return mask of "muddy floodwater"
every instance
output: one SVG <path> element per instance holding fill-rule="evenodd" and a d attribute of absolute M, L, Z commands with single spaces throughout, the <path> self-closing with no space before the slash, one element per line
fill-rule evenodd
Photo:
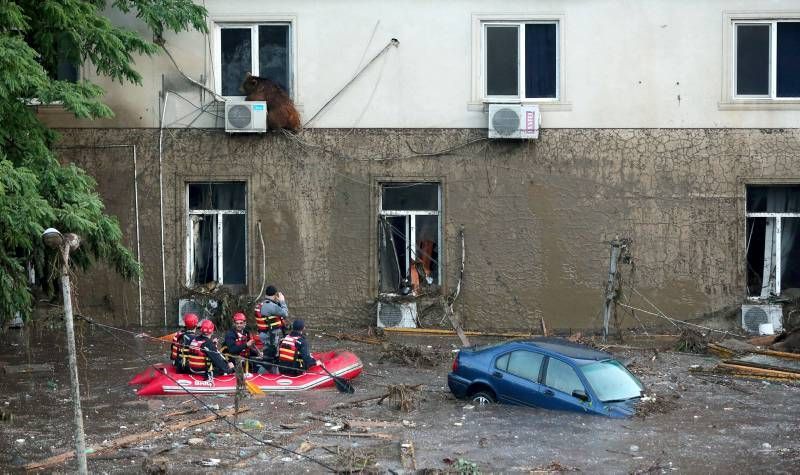
<path fill-rule="evenodd" d="M 210 411 L 190 396 L 140 398 L 126 381 L 147 366 L 143 359 L 156 363 L 167 359 L 168 345 L 120 332 L 112 334 L 82 325 L 77 329 L 82 403 L 90 473 L 201 473 L 323 472 L 333 469 L 387 473 L 442 472 L 459 473 L 578 471 L 592 473 L 800 473 L 800 387 L 773 381 L 745 380 L 690 373 L 690 366 L 713 367 L 719 360 L 713 356 L 624 348 L 613 353 L 636 373 L 656 400 L 651 412 L 622 421 L 584 414 L 499 405 L 481 409 L 451 397 L 446 381 L 457 339 L 389 335 L 389 345 L 351 342 L 309 332 L 313 351 L 345 348 L 357 353 L 364 363 L 364 373 L 353 382 L 357 392 L 349 396 L 330 389 L 293 393 L 271 393 L 262 398 L 244 397 L 238 403 L 249 410 L 238 415 L 237 427 L 219 420 L 180 430 L 184 422 L 209 417 Z M 0 370 L 0 472 L 22 473 L 25 466 L 73 449 L 73 416 L 66 365 L 66 348 L 62 331 L 27 329 L 0 333 Z M 204 403 L 222 411 L 236 404 L 233 396 L 204 396 Z M 70 473 L 76 469 L 72 459 L 44 468 L 43 472 Z M 51 364 L 53 369 L 24 374 L 13 371 L 22 364 Z M 120 437 L 155 431 L 145 440 L 119 444 Z M 399 384 L 408 385 L 404 398 L 364 399 L 391 393 L 397 397 Z M 412 405 L 408 413 L 398 407 L 400 402 Z M 150 335 L 161 335 L 172 330 L 150 330 Z"/>

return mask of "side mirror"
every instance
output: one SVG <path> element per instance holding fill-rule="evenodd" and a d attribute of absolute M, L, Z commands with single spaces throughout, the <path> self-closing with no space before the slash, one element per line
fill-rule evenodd
<path fill-rule="evenodd" d="M 575 390 L 572 392 L 572 396 L 583 401 L 587 401 L 590 399 L 584 390 Z"/>

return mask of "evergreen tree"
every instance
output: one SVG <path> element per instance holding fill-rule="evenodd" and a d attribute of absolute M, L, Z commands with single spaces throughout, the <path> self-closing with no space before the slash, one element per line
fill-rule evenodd
<path fill-rule="evenodd" d="M 109 118 L 114 114 L 102 101 L 103 89 L 87 81 L 58 80 L 58 70 L 66 65 L 79 64 L 96 69 L 97 73 L 122 83 L 141 84 L 141 76 L 134 68 L 134 55 L 155 55 L 165 30 L 177 33 L 191 29 L 206 31 L 206 10 L 189 0 L 39 0 L 14 1 L 0 0 L 0 324 L 18 311 L 27 318 L 32 310 L 32 297 L 27 281 L 27 266 L 32 265 L 48 288 L 52 288 L 50 280 L 59 275 L 52 269 L 58 262 L 52 252 L 48 254 L 42 243 L 41 234 L 48 227 L 78 234 L 82 239 L 81 247 L 71 257 L 74 263 L 85 269 L 97 260 L 106 262 L 125 278 L 136 278 L 142 270 L 132 254 L 121 242 L 122 234 L 116 218 L 105 214 L 103 202 L 95 190 L 96 182 L 75 165 L 61 166 L 53 150 L 58 135 L 38 121 L 29 99 L 35 98 L 42 103 L 59 102 L 78 118 Z M 154 40 L 142 38 L 138 33 L 113 25 L 104 14 L 107 8 L 133 14 L 151 29 Z"/>

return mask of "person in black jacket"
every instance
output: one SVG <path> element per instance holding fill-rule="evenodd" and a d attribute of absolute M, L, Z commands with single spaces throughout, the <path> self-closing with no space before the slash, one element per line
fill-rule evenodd
<path fill-rule="evenodd" d="M 247 373 L 252 367 L 257 370 L 250 361 L 251 355 L 260 358 L 263 356 L 261 352 L 257 347 L 255 338 L 246 327 L 246 316 L 242 313 L 235 313 L 232 318 L 234 327 L 228 330 L 225 335 L 224 342 L 225 352 L 230 355 L 245 357 L 243 364 Z"/>
<path fill-rule="evenodd" d="M 314 358 L 310 355 L 310 348 L 304 333 L 304 324 L 303 320 L 295 320 L 292 324 L 292 332 L 281 340 L 279 347 L 278 356 L 281 374 L 291 376 L 297 376 L 303 374 L 307 369 L 322 363 Z"/>
<path fill-rule="evenodd" d="M 203 320 L 199 326 L 200 334 L 196 336 L 190 345 L 189 364 L 191 373 L 197 373 L 218 376 L 224 374 L 228 374 L 234 372 L 234 364 L 225 360 L 219 350 L 217 343 L 217 339 L 212 337 L 216 326 L 209 320 Z"/>

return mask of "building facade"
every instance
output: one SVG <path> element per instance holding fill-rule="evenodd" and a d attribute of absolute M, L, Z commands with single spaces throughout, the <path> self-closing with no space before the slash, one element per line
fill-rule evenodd
<path fill-rule="evenodd" d="M 790 296 L 800 285 L 800 246 L 795 225 L 800 212 L 800 4 L 790 1 L 760 2 L 507 1 L 277 2 L 207 1 L 209 32 L 165 37 L 167 54 L 135 61 L 144 78 L 142 87 L 120 86 L 94 76 L 91 65 L 81 65 L 80 75 L 104 85 L 115 118 L 82 123 L 55 106 L 40 107 L 40 118 L 62 132 L 61 157 L 82 166 L 98 180 L 99 190 L 145 268 L 142 283 L 124 283 L 102 270 L 84 278 L 83 306 L 127 324 L 174 324 L 180 299 L 189 288 L 214 282 L 238 292 L 257 294 L 265 278 L 285 291 L 294 314 L 318 325 L 374 326 L 379 300 L 385 309 L 415 303 L 417 319 L 426 327 L 442 323 L 441 300 L 462 285 L 455 307 L 467 329 L 537 330 L 543 317 L 550 329 L 599 328 L 609 264 L 609 242 L 617 237 L 630 239 L 630 260 L 622 264 L 623 304 L 688 319 L 775 295 Z M 272 78 L 290 93 L 306 125 L 300 133 L 225 133 L 225 102 L 243 99 L 239 87 L 247 72 Z M 491 104 L 509 108 L 536 104 L 541 120 L 538 139 L 489 139 Z M 139 29 L 135 20 L 109 12 L 113 21 Z M 625 326 L 640 324 L 623 312 Z M 640 311 L 639 320 L 656 318 Z M 461 275 L 463 229 L 464 271 Z"/>

